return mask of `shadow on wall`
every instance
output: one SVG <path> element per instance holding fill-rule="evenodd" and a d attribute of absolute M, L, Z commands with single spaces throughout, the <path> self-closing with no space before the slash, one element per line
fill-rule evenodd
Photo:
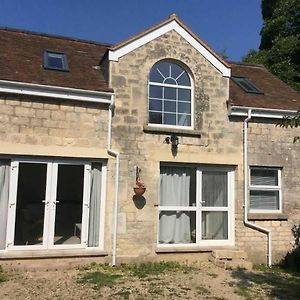
<path fill-rule="evenodd" d="M 295 239 L 295 243 L 293 249 L 289 252 L 287 254 L 281 262 L 280 264 L 283 268 L 287 268 L 296 272 L 299 272 L 300 274 L 300 225 L 294 225 L 292 229 L 292 233 L 293 233 Z"/>

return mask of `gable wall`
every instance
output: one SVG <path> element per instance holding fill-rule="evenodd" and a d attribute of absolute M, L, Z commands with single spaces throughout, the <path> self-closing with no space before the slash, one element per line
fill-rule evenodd
<path fill-rule="evenodd" d="M 176 32 L 172 31 L 156 39 L 120 58 L 118 62 L 111 62 L 111 86 L 116 94 L 116 108 L 113 120 L 113 148 L 118 149 L 121 154 L 120 202 L 119 219 L 118 249 L 119 255 L 146 257 L 155 255 L 157 236 L 157 232 L 159 184 L 159 167 L 161 161 L 203 164 L 223 164 L 233 166 L 240 166 L 242 161 L 242 124 L 229 122 L 227 114 L 226 102 L 228 98 L 228 78 L 224 78 L 210 63 L 181 37 Z M 143 130 L 143 126 L 147 124 L 148 89 L 147 84 L 148 75 L 151 68 L 157 62 L 165 58 L 177 60 L 185 64 L 190 70 L 194 78 L 195 130 L 201 131 L 201 137 L 180 136 L 177 156 L 172 155 L 170 145 L 163 143 L 168 133 L 148 133 Z M 132 189 L 135 182 L 135 164 L 142 169 L 141 177 L 148 189 L 144 195 L 144 206 L 140 207 L 139 203 L 135 203 Z M 242 178 L 241 168 L 236 168 L 236 177 L 237 187 Z M 237 189 L 236 198 L 241 197 L 241 189 Z"/>

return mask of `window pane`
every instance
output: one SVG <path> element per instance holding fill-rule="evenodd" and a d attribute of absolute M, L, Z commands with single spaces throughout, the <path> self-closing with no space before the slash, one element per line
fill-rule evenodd
<path fill-rule="evenodd" d="M 182 114 L 178 114 L 178 124 L 176 125 L 185 126 L 191 126 L 191 117 L 190 115 Z"/>
<path fill-rule="evenodd" d="M 165 87 L 164 90 L 164 99 L 169 99 L 176 100 L 176 88 L 172 88 L 171 86 L 171 88 Z"/>
<path fill-rule="evenodd" d="M 164 124 L 172 125 L 176 125 L 176 116 L 175 114 L 171 114 L 165 113 L 164 116 Z"/>
<path fill-rule="evenodd" d="M 160 206 L 196 206 L 196 168 L 178 167 L 174 167 L 162 166 L 160 174 Z"/>
<path fill-rule="evenodd" d="M 205 240 L 221 240 L 228 239 L 228 213 L 226 212 L 215 212 L 209 211 L 211 212 L 202 212 L 202 239 Z"/>
<path fill-rule="evenodd" d="M 257 168 L 252 168 L 251 171 L 251 185 L 263 185 L 278 186 L 278 171 L 277 169 Z"/>
<path fill-rule="evenodd" d="M 182 102 L 178 102 L 178 112 L 181 113 L 186 113 L 190 114 L 191 112 L 191 105 L 190 103 Z"/>
<path fill-rule="evenodd" d="M 176 101 L 164 101 L 164 111 L 169 112 L 176 112 Z"/>
<path fill-rule="evenodd" d="M 250 190 L 250 208 L 253 209 L 277 210 L 279 210 L 279 191 L 256 191 L 252 190 L 251 192 Z"/>
<path fill-rule="evenodd" d="M 193 211 L 161 211 L 159 215 L 159 243 L 166 244 L 179 244 L 196 243 L 196 213 Z"/>
<path fill-rule="evenodd" d="M 151 85 L 149 87 L 149 97 L 152 98 L 157 98 L 161 99 L 162 97 L 162 90 L 163 88 L 159 86 L 155 86 Z"/>
<path fill-rule="evenodd" d="M 192 85 L 190 83 L 190 79 L 187 73 L 186 72 L 182 74 L 177 80 L 178 85 L 188 86 Z"/>
<path fill-rule="evenodd" d="M 63 69 L 63 61 L 62 57 L 59 57 L 53 56 L 49 54 L 48 55 L 48 67 L 56 68 L 61 69 Z"/>
<path fill-rule="evenodd" d="M 162 124 L 162 113 L 153 112 L 149 112 L 149 123 L 160 124 Z"/>
<path fill-rule="evenodd" d="M 161 111 L 162 109 L 162 102 L 163 101 L 159 100 L 150 99 L 149 102 L 149 110 Z"/>
<path fill-rule="evenodd" d="M 205 201 L 201 206 L 212 207 L 227 207 L 228 203 L 227 194 L 228 196 L 227 187 L 227 173 L 223 172 L 211 171 L 202 171 L 202 201 Z"/>
<path fill-rule="evenodd" d="M 185 101 L 190 102 L 191 100 L 191 90 L 187 89 L 180 89 L 179 87 L 178 92 L 178 100 L 183 101 Z"/>

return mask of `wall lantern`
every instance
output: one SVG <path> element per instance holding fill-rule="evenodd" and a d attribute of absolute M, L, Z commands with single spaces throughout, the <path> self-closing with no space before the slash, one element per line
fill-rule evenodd
<path fill-rule="evenodd" d="M 143 195 L 145 193 L 146 189 L 144 182 L 142 181 L 140 177 L 141 169 L 137 166 L 135 166 L 135 173 L 136 177 L 135 184 L 133 188 L 135 194 L 139 196 Z"/>
<path fill-rule="evenodd" d="M 172 152 L 178 151 L 177 150 L 179 143 L 179 139 L 177 135 L 175 134 L 171 134 L 171 136 L 166 137 L 164 142 L 168 144 L 171 144 L 171 148 Z"/>

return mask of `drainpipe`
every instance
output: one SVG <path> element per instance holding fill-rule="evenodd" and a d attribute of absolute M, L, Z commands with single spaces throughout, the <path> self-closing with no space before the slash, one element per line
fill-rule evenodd
<path fill-rule="evenodd" d="M 248 227 L 261 232 L 267 235 L 268 239 L 267 259 L 268 265 L 270 268 L 272 265 L 272 253 L 271 236 L 271 232 L 270 230 L 257 225 L 248 221 L 248 196 L 249 198 L 248 189 L 248 137 L 248 133 L 247 131 L 248 123 L 251 119 L 251 114 L 252 110 L 250 109 L 249 108 L 247 118 L 245 119 L 243 125 L 245 126 L 243 127 L 244 141 L 243 149 L 244 155 L 244 224 Z"/>
<path fill-rule="evenodd" d="M 114 204 L 113 221 L 113 235 L 112 256 L 112 266 L 116 265 L 117 243 L 117 237 L 118 217 L 118 213 L 119 191 L 119 175 L 120 157 L 120 153 L 116 151 L 111 148 L 112 126 L 112 119 L 113 113 L 115 106 L 115 95 L 112 95 L 112 98 L 111 103 L 109 107 L 109 117 L 108 138 L 108 143 L 107 150 L 108 154 L 116 158 L 115 182 Z"/>

